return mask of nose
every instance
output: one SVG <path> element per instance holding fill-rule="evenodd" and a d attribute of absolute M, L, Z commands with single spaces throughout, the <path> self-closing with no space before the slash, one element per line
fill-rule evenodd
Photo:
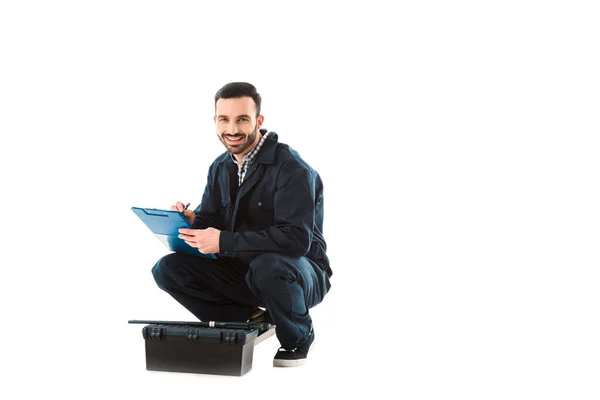
<path fill-rule="evenodd" d="M 237 134 L 239 131 L 236 123 L 232 121 L 227 125 L 227 129 L 226 133 L 233 135 Z"/>

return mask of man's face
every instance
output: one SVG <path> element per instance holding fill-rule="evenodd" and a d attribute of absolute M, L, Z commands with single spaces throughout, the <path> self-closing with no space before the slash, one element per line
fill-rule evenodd
<path fill-rule="evenodd" d="M 245 154 L 250 151 L 249 147 L 256 141 L 258 131 L 263 120 L 263 115 L 256 117 L 256 107 L 252 97 L 243 97 L 239 98 L 219 99 L 216 104 L 216 109 L 215 122 L 219 139 L 230 153 L 236 155 Z"/>

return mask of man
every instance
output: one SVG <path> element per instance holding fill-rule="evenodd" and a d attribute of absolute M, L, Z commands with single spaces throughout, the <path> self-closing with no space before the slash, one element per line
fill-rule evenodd
<path fill-rule="evenodd" d="M 158 285 L 202 321 L 232 321 L 269 322 L 276 325 L 276 334 L 281 346 L 274 358 L 273 366 L 296 366 L 304 363 L 315 337 L 309 310 L 321 302 L 329 290 L 332 273 L 326 253 L 326 243 L 323 236 L 323 186 L 320 176 L 288 145 L 278 142 L 278 135 L 263 128 L 264 116 L 260 114 L 261 98 L 252 84 L 235 81 L 222 87 L 215 95 L 215 121 L 218 137 L 227 150 L 211 164 L 201 204 L 193 211 L 185 209 L 180 201 L 170 208 L 182 212 L 194 229 L 180 229 L 180 237 L 204 254 L 216 254 L 217 259 L 172 253 L 160 259 L 151 271 Z"/>

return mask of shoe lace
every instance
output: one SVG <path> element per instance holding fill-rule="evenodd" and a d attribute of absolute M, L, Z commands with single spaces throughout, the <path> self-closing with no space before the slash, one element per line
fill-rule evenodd
<path fill-rule="evenodd" d="M 281 346 L 278 350 L 278 351 L 289 352 L 294 352 L 298 349 L 297 348 L 291 349 L 286 349 L 282 347 Z"/>

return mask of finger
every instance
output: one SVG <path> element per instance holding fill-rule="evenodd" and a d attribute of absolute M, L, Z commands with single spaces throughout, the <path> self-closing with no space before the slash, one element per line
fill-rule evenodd
<path fill-rule="evenodd" d="M 193 236 L 195 230 L 187 228 L 180 228 L 179 231 L 179 233 L 186 235 Z"/>
<path fill-rule="evenodd" d="M 176 201 L 176 210 L 181 212 L 184 210 L 184 206 L 183 203 L 178 201 L 177 203 Z"/>
<path fill-rule="evenodd" d="M 194 212 L 191 210 L 184 210 L 183 212 L 184 216 L 189 217 L 191 217 L 192 216 Z"/>
<path fill-rule="evenodd" d="M 186 243 L 190 246 L 196 248 L 198 248 L 198 244 L 194 241 L 191 241 L 185 240 L 185 244 Z"/>

